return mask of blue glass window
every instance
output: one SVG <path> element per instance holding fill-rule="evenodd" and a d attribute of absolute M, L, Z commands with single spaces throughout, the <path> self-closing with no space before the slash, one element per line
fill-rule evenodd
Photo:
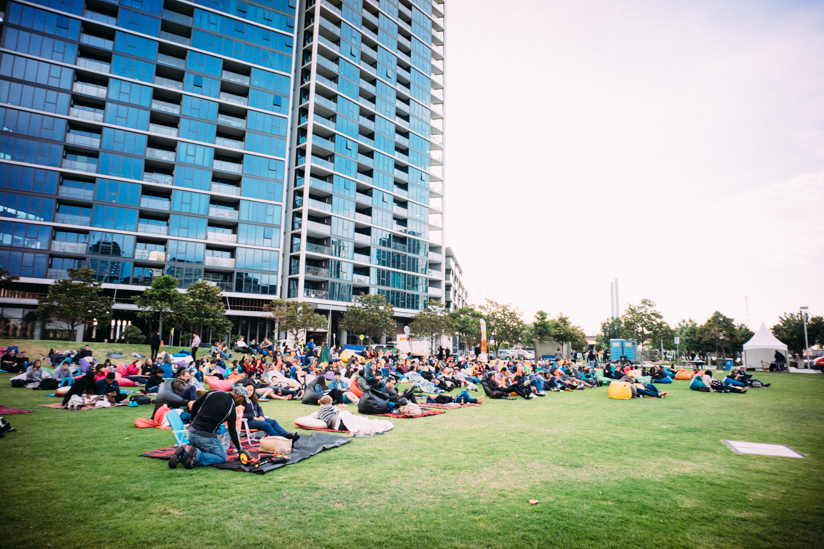
<path fill-rule="evenodd" d="M 66 120 L 44 115 L 0 107 L 0 130 L 6 132 L 19 133 L 45 139 L 58 140 L 62 141 L 65 137 L 66 125 Z"/>
<path fill-rule="evenodd" d="M 218 103 L 211 101 L 186 95 L 184 95 L 183 100 L 182 114 L 189 116 L 211 121 L 217 121 Z"/>
<path fill-rule="evenodd" d="M 254 131 L 281 136 L 286 136 L 287 126 L 287 119 L 282 117 L 274 116 L 249 110 L 247 118 L 247 128 Z"/>
<path fill-rule="evenodd" d="M 160 19 L 153 17 L 134 11 L 123 8 L 121 8 L 118 14 L 117 25 L 122 28 L 153 36 L 159 36 L 160 26 Z"/>
<path fill-rule="evenodd" d="M 156 60 L 158 48 L 158 44 L 156 41 L 140 37 L 130 34 L 118 31 L 115 36 L 114 47 L 115 51 L 128 54 L 133 56 L 151 60 Z"/>
<path fill-rule="evenodd" d="M 24 277 L 45 278 L 48 260 L 48 255 L 28 252 L 4 251 L 0 251 L 0 266 L 8 270 L 14 275 L 18 275 Z"/>
<path fill-rule="evenodd" d="M 187 60 L 187 69 L 216 76 L 221 76 L 222 66 L 222 60 L 218 58 L 201 53 L 195 52 L 189 52 Z"/>
<path fill-rule="evenodd" d="M 272 225 L 280 225 L 281 215 L 281 206 L 277 205 L 241 200 L 240 203 L 240 220 L 257 222 Z"/>
<path fill-rule="evenodd" d="M 137 84 L 127 82 L 112 78 L 109 82 L 108 97 L 110 99 L 145 107 L 150 107 L 152 99 L 152 88 Z"/>
<path fill-rule="evenodd" d="M 238 244 L 244 244 L 274 248 L 279 247 L 280 241 L 280 232 L 274 227 L 270 227 L 258 225 L 249 225 L 240 223 L 238 226 Z"/>
<path fill-rule="evenodd" d="M 114 233 L 107 233 L 92 231 L 89 236 L 89 246 L 88 253 L 92 254 L 101 255 L 130 258 L 134 257 L 134 253 L 136 237 L 131 235 L 127 235 Z"/>
<path fill-rule="evenodd" d="M 72 85 L 73 77 L 72 69 L 55 65 L 41 61 L 4 53 L 0 62 L 0 76 L 57 88 L 70 89 Z"/>
<path fill-rule="evenodd" d="M 219 80 L 206 77 L 197 74 L 187 73 L 184 80 L 184 89 L 186 91 L 215 98 L 218 98 L 220 94 L 220 82 Z"/>
<path fill-rule="evenodd" d="M 216 134 L 216 125 L 201 121 L 198 121 L 185 118 L 181 120 L 180 129 L 180 138 L 189 139 L 210 143 L 214 143 Z"/>
<path fill-rule="evenodd" d="M 10 2 L 7 17 L 7 23 L 46 34 L 75 40 L 79 39 L 81 25 L 80 21 L 66 16 Z M 65 5 L 61 9 L 65 12 Z"/>
<path fill-rule="evenodd" d="M 203 269 L 201 268 L 169 265 L 166 270 L 166 275 L 175 277 L 178 281 L 178 288 L 186 288 L 202 280 L 203 276 Z"/>
<path fill-rule="evenodd" d="M 356 182 L 336 175 L 334 177 L 333 189 L 336 194 L 351 198 L 355 198 L 356 189 L 357 185 Z"/>
<path fill-rule="evenodd" d="M 77 51 L 77 46 L 74 44 L 44 36 L 34 34 L 13 28 L 7 27 L 5 32 L 4 47 L 15 51 L 66 63 L 71 64 L 75 63 Z"/>
<path fill-rule="evenodd" d="M 8 159 L 18 161 L 55 167 L 60 167 L 63 148 L 59 145 L 46 143 L 8 136 L 2 136 L 0 139 L 0 159 Z"/>
<path fill-rule="evenodd" d="M 95 272 L 95 278 L 98 282 L 105 283 L 128 283 L 131 277 L 132 267 L 132 263 L 112 260 L 103 260 L 91 257 L 88 261 L 88 267 Z"/>
<path fill-rule="evenodd" d="M 0 82 L 0 103 L 6 103 L 12 105 L 28 108 L 34 108 L 49 112 L 60 114 L 68 114 L 70 106 L 71 98 L 70 94 L 57 92 L 53 90 L 47 90 L 33 86 L 4 80 Z"/>
<path fill-rule="evenodd" d="M 182 142 L 178 143 L 177 162 L 183 162 L 202 166 L 211 167 L 213 162 L 214 152 L 213 148 Z"/>
<path fill-rule="evenodd" d="M 278 272 L 278 266 L 279 252 L 247 248 L 236 248 L 236 264 L 237 268 L 274 272 Z"/>
<path fill-rule="evenodd" d="M 113 55 L 111 69 L 114 74 L 146 82 L 153 82 L 155 74 L 155 65 L 151 63 L 141 61 L 119 55 Z"/>
<path fill-rule="evenodd" d="M 27 220 L 44 221 L 51 222 L 54 210 L 55 203 L 54 199 L 10 193 L 0 194 L 0 201 L 2 201 L 0 216 Z"/>
<path fill-rule="evenodd" d="M 101 148 L 111 150 L 139 155 L 145 155 L 147 142 L 147 136 L 143 134 L 138 134 L 131 132 L 109 128 L 104 128 L 101 141 Z"/>
<path fill-rule="evenodd" d="M 244 157 L 244 164 L 243 168 L 244 174 L 253 175 L 274 179 L 283 180 L 284 174 L 285 163 L 280 160 L 268 159 L 247 154 Z"/>
<path fill-rule="evenodd" d="M 113 124 L 136 129 L 148 130 L 150 115 L 149 111 L 124 105 L 108 102 L 105 108 L 104 121 L 109 124 Z"/>
<path fill-rule="evenodd" d="M 82 15 L 85 0 L 35 0 L 34 3 L 62 11 L 78 15 Z"/>
<path fill-rule="evenodd" d="M 148 12 L 157 15 L 161 15 L 162 11 L 162 0 L 120 0 L 121 5 Z"/>
<path fill-rule="evenodd" d="M 168 260 L 172 261 L 202 264 L 204 263 L 205 247 L 205 243 L 188 242 L 172 240 L 168 240 Z"/>
<path fill-rule="evenodd" d="M 98 179 L 96 187 L 95 200 L 99 201 L 116 203 L 124 205 L 139 206 L 141 189 L 141 184 L 130 183 L 114 180 Z"/>
<path fill-rule="evenodd" d="M 256 198 L 270 201 L 279 202 L 283 202 L 283 183 L 269 180 L 263 180 L 250 177 L 243 177 L 241 185 L 241 195 L 250 198 Z"/>
<path fill-rule="evenodd" d="M 282 114 L 286 114 L 288 110 L 288 99 L 284 97 L 252 88 L 248 97 L 249 106 Z"/>
<path fill-rule="evenodd" d="M 59 173 L 57 172 L 5 164 L 0 164 L 0 188 L 6 188 L 12 190 L 21 190 L 31 192 L 50 194 L 56 194 L 59 181 Z"/>
<path fill-rule="evenodd" d="M 178 166 L 175 171 L 175 185 L 202 190 L 211 190 L 212 173 L 210 171 L 202 170 L 185 166 Z"/>
<path fill-rule="evenodd" d="M 144 159 L 106 153 L 100 154 L 99 171 L 100 174 L 116 176 L 132 179 L 140 180 L 142 179 Z"/>
<path fill-rule="evenodd" d="M 268 295 L 277 295 L 277 289 L 278 275 L 263 274 L 257 273 L 246 273 L 238 272 L 235 276 L 235 291 L 245 293 Z"/>
<path fill-rule="evenodd" d="M 185 191 L 174 190 L 172 196 L 172 211 L 204 215 L 208 215 L 209 201 L 209 195 Z"/>
<path fill-rule="evenodd" d="M 100 205 L 94 205 L 92 216 L 92 226 L 102 228 L 132 231 L 136 231 L 138 219 L 138 211 L 132 209 Z"/>
<path fill-rule="evenodd" d="M 207 219 L 187 216 L 175 215 L 170 215 L 170 228 L 169 235 L 204 240 L 207 232 Z"/>
<path fill-rule="evenodd" d="M 50 228 L 46 226 L 42 226 L 10 222 L 2 222 L 0 225 L 0 245 L 13 247 L 49 250 Z"/>

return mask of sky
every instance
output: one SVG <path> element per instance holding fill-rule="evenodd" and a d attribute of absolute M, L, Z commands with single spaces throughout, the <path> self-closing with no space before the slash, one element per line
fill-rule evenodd
<path fill-rule="evenodd" d="M 530 322 L 539 308 L 554 316 L 562 312 L 591 335 L 610 314 L 610 280 L 619 279 L 620 308 L 651 298 L 672 326 L 685 317 L 702 323 L 716 310 L 757 330 L 762 322 L 772 326 L 781 314 L 809 305 L 811 314 L 824 314 L 824 78 L 824 2 L 762 1 L 661 1 L 446 0 L 445 240 L 459 260 L 473 304 L 488 298 L 516 306 Z"/>

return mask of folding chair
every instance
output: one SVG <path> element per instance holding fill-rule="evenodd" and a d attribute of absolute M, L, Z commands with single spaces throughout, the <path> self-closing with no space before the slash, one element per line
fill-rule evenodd
<path fill-rule="evenodd" d="M 187 445 L 189 444 L 188 433 L 180 416 L 176 411 L 173 410 L 168 412 L 165 416 L 170 426 L 175 437 L 176 446 Z"/>

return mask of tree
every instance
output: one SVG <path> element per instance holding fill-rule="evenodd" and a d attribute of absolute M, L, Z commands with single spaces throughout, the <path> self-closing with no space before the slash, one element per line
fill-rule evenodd
<path fill-rule="evenodd" d="M 547 312 L 540 310 L 535 313 L 535 320 L 532 325 L 532 333 L 534 341 L 537 345 L 553 340 L 555 331 L 554 324 L 548 317 Z"/>
<path fill-rule="evenodd" d="M 443 303 L 435 300 L 430 300 L 426 308 L 415 317 L 410 324 L 411 335 L 414 337 L 430 339 L 432 346 L 431 348 L 434 352 L 435 343 L 443 336 L 451 336 L 455 333 L 453 320 L 446 309 Z"/>
<path fill-rule="evenodd" d="M 123 332 L 123 336 L 126 343 L 131 344 L 143 344 L 147 338 L 138 327 L 133 325 L 127 325 Z"/>
<path fill-rule="evenodd" d="M 38 317 L 45 322 L 54 321 L 60 322 L 76 336 L 77 327 L 83 324 L 90 324 L 96 319 L 99 325 L 107 324 L 112 314 L 113 301 L 110 297 L 102 295 L 102 284 L 95 280 L 95 272 L 87 267 L 77 269 L 68 269 L 68 278 L 59 280 L 49 287 L 48 295 L 39 299 Z"/>
<path fill-rule="evenodd" d="M 396 325 L 393 306 L 387 302 L 385 296 L 381 294 L 361 294 L 358 298 L 358 302 L 348 306 L 340 323 L 340 327 L 350 333 L 366 335 L 369 343 L 385 335 L 390 334 L 394 336 Z"/>
<path fill-rule="evenodd" d="M 4 290 L 10 288 L 13 282 L 19 280 L 19 275 L 12 275 L 10 271 L 7 270 L 0 267 L 0 290 Z"/>
<path fill-rule="evenodd" d="M 171 319 L 174 324 L 184 329 L 190 334 L 201 332 L 212 332 L 219 335 L 227 334 L 232 330 L 233 324 L 225 315 L 226 311 L 221 288 L 205 281 L 201 281 L 192 285 L 188 288 L 179 311 L 175 314 L 175 318 Z"/>
<path fill-rule="evenodd" d="M 553 320 L 554 332 L 553 337 L 556 342 L 564 344 L 570 343 L 571 348 L 577 350 L 582 351 L 588 347 L 588 343 L 583 329 L 572 324 L 567 316 L 562 313 L 560 313 L 557 319 Z"/>
<path fill-rule="evenodd" d="M 314 306 L 308 302 L 288 301 L 277 299 L 264 306 L 264 310 L 268 312 L 267 318 L 275 320 L 281 330 L 286 332 L 287 336 L 291 336 L 296 345 L 300 342 L 301 333 L 305 335 L 306 331 L 327 326 L 328 322 L 326 317 L 315 312 Z"/>
<path fill-rule="evenodd" d="M 620 318 L 605 319 L 601 324 L 601 331 L 596 337 L 596 345 L 601 347 L 609 352 L 610 348 L 610 339 L 622 339 L 623 324 Z"/>
<path fill-rule="evenodd" d="M 495 340 L 495 348 L 500 348 L 506 344 L 510 346 L 517 344 L 520 340 L 523 322 L 522 317 L 522 313 L 515 308 L 510 304 L 501 304 L 486 298 L 486 303 L 480 307 L 486 321 L 488 334 L 490 340 Z"/>
<path fill-rule="evenodd" d="M 166 275 L 154 279 L 151 286 L 134 300 L 139 309 L 137 313 L 138 317 L 148 322 L 151 330 L 151 324 L 157 313 L 159 321 L 159 330 L 162 338 L 164 317 L 172 317 L 172 326 L 180 325 L 185 306 L 185 297 L 178 290 L 178 281 L 175 277 Z"/>
<path fill-rule="evenodd" d="M 732 318 L 726 316 L 717 311 L 703 324 L 697 328 L 697 341 L 710 349 L 713 349 L 717 357 L 719 349 L 723 358 L 726 358 L 726 352 L 728 348 L 737 346 L 739 334 Z"/>
<path fill-rule="evenodd" d="M 681 319 L 674 329 L 674 335 L 677 335 L 681 339 L 677 347 L 681 353 L 689 353 L 701 351 L 701 346 L 698 340 L 698 325 L 696 321 L 690 318 L 688 319 Z"/>
<path fill-rule="evenodd" d="M 481 312 L 470 306 L 465 306 L 449 313 L 452 319 L 455 333 L 457 333 L 468 347 L 479 345 L 481 337 L 480 324 L 480 319 L 484 317 Z"/>
<path fill-rule="evenodd" d="M 534 330 L 532 326 L 524 322 L 522 324 L 521 333 L 519 338 L 521 343 L 525 347 L 534 347 L 535 343 Z"/>
<path fill-rule="evenodd" d="M 793 352 L 803 353 L 805 348 L 804 327 L 804 322 L 800 312 L 794 313 L 786 313 L 779 318 L 779 322 L 771 328 L 772 333 L 783 343 L 787 345 L 789 350 Z M 807 323 L 807 340 L 810 346 L 824 344 L 824 319 L 820 316 L 811 316 Z"/>
<path fill-rule="evenodd" d="M 639 346 L 644 347 L 647 340 L 655 343 L 666 336 L 671 339 L 672 330 L 664 320 L 662 315 L 656 308 L 656 303 L 648 299 L 643 299 L 639 305 L 630 304 L 621 318 L 623 327 L 622 334 L 624 339 L 635 339 Z"/>

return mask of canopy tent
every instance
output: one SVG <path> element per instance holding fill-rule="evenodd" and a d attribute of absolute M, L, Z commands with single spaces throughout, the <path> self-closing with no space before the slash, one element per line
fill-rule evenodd
<path fill-rule="evenodd" d="M 764 369 L 769 370 L 770 364 L 774 362 L 774 355 L 776 350 L 781 351 L 787 358 L 788 350 L 787 346 L 777 339 L 770 331 L 763 322 L 757 333 L 747 342 L 743 346 L 745 367 L 749 369 Z"/>

